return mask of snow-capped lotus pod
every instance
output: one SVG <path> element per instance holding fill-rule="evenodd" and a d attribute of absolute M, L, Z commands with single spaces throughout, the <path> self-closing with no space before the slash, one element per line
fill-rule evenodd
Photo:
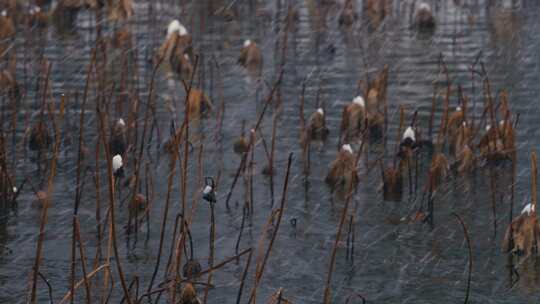
<path fill-rule="evenodd" d="M 181 36 L 184 36 L 188 34 L 187 30 L 184 25 L 182 25 L 178 20 L 174 20 L 170 22 L 167 28 L 167 38 L 171 37 L 174 33 L 176 33 Z"/>
<path fill-rule="evenodd" d="M 421 29 L 433 29 L 435 26 L 435 18 L 432 11 L 431 7 L 428 3 L 424 2 L 421 2 L 415 12 L 415 22 L 417 27 Z"/>
<path fill-rule="evenodd" d="M 212 191 L 212 187 L 211 187 L 208 185 L 207 184 L 203 191 L 203 194 L 206 195 L 210 194 Z"/>
<path fill-rule="evenodd" d="M 363 107 L 365 107 L 365 101 L 363 97 L 362 96 L 358 96 L 353 99 L 353 103 L 359 105 Z"/>
<path fill-rule="evenodd" d="M 304 147 L 306 143 L 307 145 L 307 140 L 312 141 L 323 141 L 328 137 L 329 130 L 326 126 L 325 117 L 325 113 L 323 108 L 318 108 L 314 113 L 310 115 L 305 131 L 301 135 L 301 142 Z"/>
<path fill-rule="evenodd" d="M 350 144 L 345 144 L 342 146 L 342 150 L 348 152 L 348 153 L 353 154 L 353 152 L 352 148 Z"/>
<path fill-rule="evenodd" d="M 356 158 L 353 152 L 352 147 L 348 144 L 344 144 L 341 148 L 340 152 L 336 154 L 336 158 L 330 165 L 329 170 L 325 178 L 325 182 L 329 187 L 332 193 L 335 194 L 338 199 L 345 199 L 346 196 L 355 191 L 358 183 L 358 176 L 356 162 Z"/>
<path fill-rule="evenodd" d="M 123 177 L 124 173 L 123 168 L 123 161 L 121 156 L 120 155 L 116 155 L 113 157 L 112 164 L 113 172 L 114 176 L 119 178 Z"/>
<path fill-rule="evenodd" d="M 215 203 L 216 201 L 216 197 L 214 187 L 215 184 L 213 178 L 209 177 L 207 177 L 205 181 L 206 181 L 206 184 L 204 189 L 203 190 L 203 199 L 211 203 Z"/>
<path fill-rule="evenodd" d="M 112 164 L 113 168 L 113 172 L 115 172 L 121 168 L 122 168 L 123 164 L 123 161 L 121 156 L 120 155 L 115 155 L 113 158 L 113 162 Z"/>
<path fill-rule="evenodd" d="M 253 41 L 248 39 L 244 41 L 238 58 L 237 63 L 241 65 L 249 71 L 258 74 L 260 73 L 262 68 L 263 62 L 263 56 L 262 51 L 258 45 Z"/>
<path fill-rule="evenodd" d="M 416 141 L 415 134 L 415 133 L 412 127 L 410 125 L 405 131 L 403 134 L 403 136 L 402 140 L 405 141 L 407 139 L 409 139 L 413 141 L 414 142 Z"/>

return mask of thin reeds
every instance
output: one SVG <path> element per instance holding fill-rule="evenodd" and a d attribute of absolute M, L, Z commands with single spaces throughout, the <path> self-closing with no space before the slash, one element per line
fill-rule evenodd
<path fill-rule="evenodd" d="M 9 212 L 25 184 L 29 184 L 41 204 L 35 254 L 29 280 L 28 303 L 36 303 L 47 294 L 51 303 L 59 290 L 51 274 L 43 272 L 43 261 L 47 254 L 45 246 L 57 172 L 65 163 L 74 188 L 70 251 L 67 259 L 66 284 L 58 303 L 110 303 L 182 302 L 186 293 L 195 296 L 197 290 L 204 304 L 213 300 L 213 288 L 221 284 L 217 271 L 233 263 L 237 264 L 239 280 L 236 302 L 255 303 L 264 286 L 264 276 L 283 230 L 280 226 L 288 205 L 289 190 L 295 181 L 292 152 L 288 156 L 280 206 L 274 207 L 274 183 L 281 180 L 283 148 L 290 134 L 297 134 L 281 117 L 288 87 L 281 87 L 285 74 L 297 61 L 289 62 L 289 32 L 297 14 L 290 0 L 283 26 L 277 24 L 274 55 L 275 72 L 273 85 L 265 81 L 261 66 L 255 88 L 267 91 L 260 111 L 248 121 L 249 137 L 243 138 L 233 178 L 229 178 L 227 155 L 223 151 L 228 134 L 225 86 L 230 84 L 222 72 L 221 63 L 229 63 L 208 50 L 203 40 L 208 22 L 215 22 L 204 9 L 215 5 L 181 0 L 182 14 L 188 25 L 199 22 L 194 41 L 201 42 L 192 70 L 171 86 L 171 94 L 182 84 L 185 90 L 181 127 L 174 104 L 183 102 L 174 97 L 168 106 L 171 113 L 171 137 L 167 144 L 168 157 L 164 165 L 154 153 L 154 145 L 161 142 L 161 79 L 159 73 L 164 57 L 159 57 L 143 84 L 139 76 L 141 57 L 130 33 L 140 33 L 132 24 L 113 24 L 122 27 L 115 39 L 128 36 L 118 67 L 112 67 L 106 34 L 107 24 L 101 9 L 95 7 L 95 28 L 90 31 L 97 41 L 84 72 L 86 76 L 83 93 L 66 91 L 56 103 L 53 88 L 59 85 L 45 54 L 38 55 L 35 89 L 28 79 L 11 85 L 1 96 L 0 153 L 0 210 Z M 536 218 L 536 153 L 531 156 L 531 206 L 515 219 L 514 207 L 517 189 L 517 127 L 520 115 L 511 112 L 509 94 L 492 86 L 479 52 L 471 66 L 471 85 L 457 82 L 463 77 L 451 75 L 446 61 L 440 55 L 437 79 L 433 84 L 429 117 L 423 122 L 421 103 L 408 123 L 409 106 L 389 104 L 399 96 L 390 96 L 387 65 L 370 81 L 369 70 L 364 57 L 365 78 L 359 82 L 358 89 L 366 99 L 365 113 L 355 120 L 354 134 L 341 134 L 330 143 L 348 143 L 361 138 L 360 149 L 348 155 L 341 174 L 330 191 L 340 185 L 344 200 L 328 262 L 324 286 L 323 303 L 330 303 L 339 295 L 332 290 L 339 250 L 346 233 L 346 262 L 354 266 L 358 245 L 359 201 L 356 195 L 360 158 L 365 152 L 365 176 L 369 180 L 372 167 L 380 166 L 384 201 L 402 201 L 403 177 L 408 178 L 410 202 L 415 204 L 419 180 L 428 199 L 428 217 L 418 212 L 413 222 L 424 220 L 434 227 L 435 197 L 446 186 L 450 167 L 457 164 L 457 173 L 451 176 L 457 185 L 465 175 L 474 177 L 477 171 L 485 168 L 486 178 L 482 180 L 489 189 L 489 214 L 495 236 L 506 189 L 500 187 L 505 160 L 512 160 L 510 194 L 509 225 L 502 245 L 508 255 L 512 275 L 515 271 L 514 257 L 539 255 L 540 226 Z M 303 175 L 306 209 L 308 200 L 308 182 L 320 183 L 320 177 L 309 175 L 318 172 L 320 155 L 314 156 L 311 144 L 318 140 L 324 148 L 327 139 L 311 137 L 309 120 L 305 119 L 306 89 L 311 73 L 302 82 L 299 110 L 295 106 L 293 123 L 299 123 L 301 160 L 297 169 Z M 116 177 L 109 140 L 112 120 L 121 117 L 126 119 L 128 147 L 122 157 L 129 177 L 124 184 Z M 256 247 L 249 245 L 253 220 L 260 219 L 262 192 L 258 193 L 262 178 L 258 166 L 265 161 L 262 173 L 269 178 L 271 206 Z M 36 146 L 39 186 L 34 189 L 34 177 L 21 171 L 18 137 L 24 127 L 24 147 Z M 212 191 L 225 184 L 231 185 L 210 206 L 201 228 L 196 210 L 203 198 L 203 176 L 213 175 Z M 415 149 L 409 149 L 405 157 L 400 151 L 403 132 L 407 126 L 413 128 L 420 145 L 435 146 L 434 153 L 426 157 Z M 461 215 L 451 213 L 462 226 L 469 253 L 466 304 L 470 301 L 472 285 L 473 243 Z M 115 20 L 129 19 L 134 13 L 131 1 L 122 0 L 106 5 Z M 200 102 L 210 102 L 203 93 L 209 82 L 212 100 L 217 95 L 213 121 L 204 120 Z M 225 209 L 234 227 L 234 245 L 221 246 L 221 241 L 230 236 L 223 229 L 221 212 Z M 0 80 L 15 80 L 17 73 L 17 55 L 6 61 L 8 74 L 0 72 Z M 244 181 L 243 203 L 239 209 L 230 204 L 239 179 Z M 284 296 L 286 289 L 274 287 L 270 303 L 290 303 Z M 21 123 L 20 102 L 34 97 L 34 116 L 27 110 Z M 136 273 L 141 251 L 147 255 L 150 273 Z M 161 5 L 149 4 L 150 26 L 153 32 Z M 371 138 L 377 129 L 381 131 L 384 151 L 378 151 Z M 326 109 L 319 101 L 323 71 L 317 66 L 320 78 L 315 105 L 326 115 Z M 216 172 L 207 174 L 208 154 L 218 159 Z M 25 78 L 33 72 L 25 49 L 23 61 Z M 347 293 L 346 303 L 366 300 L 361 294 Z M 146 222 L 146 241 L 141 247 L 138 234 Z M 295 237 L 300 228 L 295 214 L 291 219 Z M 85 202 L 89 202 L 91 227 L 87 227 Z M 309 1 L 311 11 L 323 12 L 314 1 Z M 70 21 L 84 8 L 79 7 L 66 18 Z M 422 139 L 422 123 L 427 123 L 427 139 Z M 455 100 L 462 110 L 449 111 Z M 256 2 L 250 0 L 250 13 L 255 13 Z M 70 155 L 71 138 L 78 141 Z M 88 171 L 93 179 L 90 187 L 86 184 Z M 227 247 L 231 254 L 223 257 L 222 247 Z M 477 99 L 483 101 L 483 109 L 477 110 Z M 33 40 L 27 37 L 25 48 L 33 45 Z M 342 119 L 341 133 L 349 133 Z M 378 154 L 370 164 L 367 154 Z M 199 240 L 201 233 L 195 229 L 204 229 L 204 241 Z M 483 85 L 477 97 L 476 81 Z M 118 227 L 127 218 L 127 230 Z M 336 48 L 332 42 L 328 49 L 332 55 Z M 276 1 L 276 8 L 280 9 L 284 1 Z M 232 0 L 227 10 L 240 2 Z M 397 137 L 387 133 L 397 128 Z M 124 236 L 127 244 L 125 251 L 121 244 Z M 386 150 L 386 140 L 394 147 Z M 390 112 L 398 113 L 391 122 Z M 266 115 L 270 106 L 275 113 Z M 214 95 L 214 81 L 219 91 Z M 96 111 L 87 110 L 90 103 Z M 74 119 L 67 114 L 76 112 Z M 440 113 L 440 122 L 434 119 Z"/>
<path fill-rule="evenodd" d="M 48 210 L 50 203 L 50 195 L 47 195 L 43 201 L 43 207 L 41 212 L 39 233 L 36 250 L 36 254 L 33 269 L 32 284 L 30 296 L 30 303 L 32 304 L 36 303 L 37 297 L 37 280 L 43 252 L 42 252 L 45 235 L 45 228 L 47 221 Z M 54 117 L 53 116 L 52 122 L 54 126 L 55 136 L 53 155 L 49 168 L 49 173 L 47 181 L 47 193 L 52 193 L 54 184 L 53 182 L 55 177 L 60 143 L 60 138 Z M 43 94 L 45 97 L 47 94 L 48 82 L 49 76 L 46 79 L 46 88 Z M 50 64 L 47 67 L 47 75 L 49 75 L 52 68 Z M 44 96 L 44 102 L 46 100 Z"/>

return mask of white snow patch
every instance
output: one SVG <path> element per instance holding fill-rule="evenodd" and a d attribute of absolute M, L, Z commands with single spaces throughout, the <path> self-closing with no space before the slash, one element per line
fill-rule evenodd
<path fill-rule="evenodd" d="M 403 134 L 403 138 L 402 139 L 404 140 L 408 138 L 413 139 L 411 140 L 415 141 L 415 133 L 412 127 L 410 125 L 405 131 Z"/>
<path fill-rule="evenodd" d="M 113 172 L 115 172 L 121 168 L 122 168 L 123 164 L 123 161 L 121 155 L 115 155 L 113 158 L 112 162 Z"/>
<path fill-rule="evenodd" d="M 359 96 L 358 96 L 353 99 L 353 103 L 357 104 L 363 107 L 365 107 L 365 102 L 363 97 Z"/>
<path fill-rule="evenodd" d="M 342 146 L 342 150 L 346 151 L 352 154 L 353 152 L 352 148 L 350 144 L 345 144 Z"/>

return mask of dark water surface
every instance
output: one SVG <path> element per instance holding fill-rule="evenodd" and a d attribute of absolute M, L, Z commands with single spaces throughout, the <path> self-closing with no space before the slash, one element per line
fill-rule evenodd
<path fill-rule="evenodd" d="M 434 34 L 420 34 L 409 26 L 409 1 L 393 1 L 392 13 L 377 29 L 366 25 L 368 19 L 361 13 L 362 1 L 356 1 L 360 19 L 352 30 L 338 28 L 340 6 L 320 6 L 314 0 L 292 1 L 299 15 L 288 34 L 281 108 L 270 107 L 261 127 L 269 144 L 274 113 L 277 117 L 275 196 L 274 209 L 279 202 L 289 152 L 295 153 L 283 220 L 256 297 L 264 302 L 281 286 L 286 297 L 295 303 L 321 303 L 331 254 L 343 203 L 331 201 L 323 180 L 330 162 L 334 159 L 342 108 L 356 95 L 358 79 L 389 64 L 389 147 L 393 147 L 399 120 L 398 105 L 405 105 L 408 117 L 418 109 L 420 127 L 427 128 L 435 79 L 444 80 L 437 65 L 441 53 L 448 63 L 451 77 L 472 95 L 470 67 L 480 52 L 489 74 L 493 91 L 508 89 L 512 111 L 521 114 L 518 129 L 518 181 L 515 213 L 529 199 L 530 185 L 529 155 L 539 144 L 537 97 L 540 93 L 538 66 L 540 59 L 540 4 L 535 1 L 514 1 L 514 9 L 508 8 L 509 1 L 432 1 L 438 23 Z M 450 178 L 437 195 L 435 229 L 431 230 L 427 225 L 402 223 L 400 219 L 416 209 L 421 198 L 404 196 L 402 203 L 383 202 L 380 173 L 373 169 L 368 176 L 362 164 L 359 190 L 353 200 L 356 236 L 353 262 L 346 260 L 345 237 L 339 245 L 332 283 L 332 295 L 334 303 L 344 303 L 349 294 L 360 293 L 371 303 L 458 303 L 464 298 L 467 280 L 467 247 L 461 228 L 450 212 L 458 212 L 468 225 L 473 247 L 472 303 L 539 303 L 540 273 L 533 261 L 520 266 L 520 281 L 510 287 L 506 255 L 501 252 L 501 241 L 508 222 L 509 198 L 509 167 L 497 169 L 497 232 L 494 238 L 488 170 L 478 169 L 472 179 Z M 203 82 L 195 82 L 206 90 L 217 105 L 222 93 L 225 109 L 221 141 L 215 140 L 216 120 L 215 113 L 190 130 L 194 145 L 189 164 L 189 205 L 198 190 L 196 157 L 203 143 L 204 176 L 221 176 L 216 207 L 216 263 L 234 255 L 242 217 L 244 186 L 241 180 L 232 196 L 230 212 L 223 204 L 241 158 L 231 148 L 245 118 L 250 128 L 255 122 L 269 87 L 259 91 L 236 61 L 241 45 L 248 38 L 258 42 L 264 53 L 263 78 L 271 85 L 281 62 L 282 31 L 287 1 L 257 1 L 254 7 L 240 0 L 233 20 L 208 14 L 210 1 L 155 1 L 150 9 L 146 1 L 135 1 L 135 16 L 129 23 L 136 51 L 138 70 L 125 73 L 132 85 L 137 77 L 142 109 L 146 108 L 152 56 L 163 39 L 166 24 L 176 17 L 193 33 L 196 47 L 202 51 Z M 18 115 L 17 142 L 22 143 L 25 122 L 36 110 L 34 98 L 41 51 L 53 66 L 50 81 L 53 97 L 69 94 L 63 141 L 46 228 L 41 271 L 53 287 L 56 302 L 69 290 L 72 215 L 75 192 L 75 175 L 80 102 L 96 37 L 93 13 L 80 12 L 75 36 L 61 37 L 51 28 L 42 33 L 20 31 L 16 37 L 17 77 L 27 93 Z M 5 212 L 0 223 L 0 303 L 23 303 L 27 297 L 38 237 L 40 210 L 31 205 L 35 195 L 26 186 L 15 210 Z M 156 263 L 161 219 L 167 191 L 168 164 L 167 155 L 156 156 L 156 133 L 149 154 L 145 153 L 154 182 L 149 241 L 145 243 L 147 225 L 141 225 L 137 247 L 128 250 L 126 238 L 127 209 L 116 211 L 121 262 L 129 282 L 137 275 L 145 291 Z M 321 150 L 313 152 L 309 189 L 305 196 L 300 152 L 298 107 L 302 81 L 308 74 L 305 113 L 314 112 L 317 89 L 321 84 L 321 100 L 325 102 L 330 138 Z M 86 163 L 92 169 L 87 176 L 80 211 L 81 233 L 90 267 L 97 248 L 95 207 L 96 193 L 92 175 L 96 137 L 95 88 L 92 84 L 87 110 L 85 139 L 92 152 Z M 272 208 L 269 179 L 260 173 L 267 162 L 261 142 L 255 149 L 254 214 L 247 220 L 240 248 L 257 247 Z M 208 303 L 234 303 L 246 258 L 238 264 L 231 263 L 215 272 Z M 167 80 L 165 70 L 160 70 L 156 79 L 157 115 L 161 136 L 167 133 L 171 116 L 166 108 L 167 100 L 183 101 L 183 90 L 178 82 Z M 208 204 L 200 200 L 191 228 L 197 259 L 207 268 L 210 212 Z M 25 154 L 21 143 L 15 149 L 8 145 L 8 159 L 17 161 L 14 169 L 18 182 L 28 175 L 36 186 L 40 179 L 31 153 Z M 178 173 L 174 179 L 162 263 L 156 282 L 162 282 L 165 264 L 170 250 L 175 216 L 180 210 L 181 193 Z M 109 51 L 111 81 L 120 81 L 123 55 L 117 51 Z M 244 293 L 244 302 L 254 282 L 255 254 Z M 111 303 L 118 303 L 122 296 L 115 267 L 115 290 Z M 107 205 L 104 167 L 101 171 L 101 204 Z M 39 281 L 39 303 L 49 301 L 46 286 Z M 478 77 L 476 83 L 477 117 L 482 106 Z M 104 34 L 110 36 L 119 24 L 105 23 Z M 84 287 L 79 288 L 77 302 L 84 302 Z M 181 122 L 184 110 L 179 105 L 177 122 Z M 423 185 L 427 170 L 424 165 L 420 179 Z M 213 0 L 214 10 L 226 3 Z M 442 111 L 440 105 L 435 117 L 438 124 Z M 450 102 L 453 108 L 458 104 L 454 95 Z M 4 130 L 9 129 L 9 122 L 3 121 Z M 378 157 L 373 147 L 370 158 Z M 128 159 L 127 171 L 134 170 Z M 111 111 L 111 119 L 120 115 Z M 289 224 L 295 218 L 296 228 Z"/>

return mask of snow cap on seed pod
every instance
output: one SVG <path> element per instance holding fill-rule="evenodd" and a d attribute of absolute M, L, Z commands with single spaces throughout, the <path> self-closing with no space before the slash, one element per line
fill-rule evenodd
<path fill-rule="evenodd" d="M 410 125 L 405 131 L 402 139 L 404 140 L 408 138 L 409 138 L 413 141 L 415 141 L 415 133 L 412 127 Z"/>
<path fill-rule="evenodd" d="M 38 6 L 35 5 L 31 6 L 31 7 L 29 11 L 30 15 L 33 15 L 39 13 L 41 10 L 42 9 Z"/>
<path fill-rule="evenodd" d="M 524 208 L 521 213 L 521 214 L 525 214 L 529 215 L 533 212 L 535 211 L 535 205 L 534 205 L 530 203 L 528 203 Z"/>
<path fill-rule="evenodd" d="M 181 36 L 187 35 L 188 33 L 186 28 L 177 20 L 174 20 L 170 22 L 167 29 L 167 38 L 169 38 L 172 34 L 177 33 Z"/>
<path fill-rule="evenodd" d="M 352 154 L 353 152 L 352 148 L 350 144 L 345 144 L 342 146 L 342 150 Z"/>
<path fill-rule="evenodd" d="M 358 96 L 353 99 L 353 103 L 357 104 L 363 107 L 365 107 L 365 102 L 363 97 L 359 96 Z"/>
<path fill-rule="evenodd" d="M 113 173 L 115 173 L 120 169 L 123 167 L 123 161 L 121 155 L 118 154 L 114 156 L 112 160 Z"/>
<path fill-rule="evenodd" d="M 204 189 L 203 190 L 203 199 L 210 203 L 215 203 L 216 201 L 216 194 L 214 188 L 214 180 L 210 177 L 208 177 L 204 180 L 206 181 L 206 185 Z"/>
<path fill-rule="evenodd" d="M 431 11 L 431 8 L 429 4 L 425 2 L 422 2 L 419 6 L 419 10 L 424 10 Z"/>

